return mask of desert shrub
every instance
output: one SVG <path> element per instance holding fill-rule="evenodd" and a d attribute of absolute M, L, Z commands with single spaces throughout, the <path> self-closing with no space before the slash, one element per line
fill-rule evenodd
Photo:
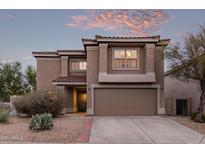
<path fill-rule="evenodd" d="M 49 130 L 52 126 L 53 128 L 53 124 L 52 115 L 49 113 L 43 113 L 45 114 L 40 114 L 39 116 L 39 114 L 32 116 L 32 118 L 29 124 L 29 129 L 36 130 Z"/>
<path fill-rule="evenodd" d="M 0 123 L 4 123 L 8 121 L 9 117 L 9 111 L 5 110 L 0 110 Z"/>
<path fill-rule="evenodd" d="M 63 104 L 62 99 L 61 99 L 57 96 L 57 92 L 55 96 L 51 96 L 48 92 L 49 91 L 37 91 L 32 93 L 31 93 L 24 96 L 20 98 L 17 98 L 13 103 L 18 113 L 22 113 L 30 115 L 40 114 L 47 113 L 51 113 L 54 117 L 60 114 L 61 110 L 62 112 Z"/>
<path fill-rule="evenodd" d="M 10 103 L 6 102 L 0 102 L 0 110 L 4 109 L 2 110 L 8 110 L 9 112 L 10 108 Z"/>
<path fill-rule="evenodd" d="M 200 113 L 198 112 L 191 112 L 190 117 L 191 115 L 191 120 L 195 120 L 196 119 L 198 114 Z"/>

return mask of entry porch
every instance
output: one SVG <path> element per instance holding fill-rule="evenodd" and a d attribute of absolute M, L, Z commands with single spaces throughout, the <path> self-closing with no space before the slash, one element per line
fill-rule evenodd
<path fill-rule="evenodd" d="M 86 112 L 87 106 L 87 101 L 86 82 L 86 76 L 74 75 L 70 75 L 67 77 L 60 77 L 54 80 L 53 83 L 54 84 L 55 84 L 58 91 L 60 91 L 60 95 L 64 98 L 62 103 L 64 108 L 63 111 L 63 113 L 71 113 L 82 112 Z"/>

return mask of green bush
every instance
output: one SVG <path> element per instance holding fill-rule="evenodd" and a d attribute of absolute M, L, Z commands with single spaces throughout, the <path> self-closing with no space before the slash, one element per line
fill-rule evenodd
<path fill-rule="evenodd" d="M 200 112 L 191 112 L 190 117 L 191 115 L 191 120 L 196 120 L 197 116 L 199 113 Z"/>
<path fill-rule="evenodd" d="M 49 130 L 52 126 L 53 128 L 53 124 L 52 115 L 49 113 L 46 113 L 42 114 L 38 115 L 40 114 L 38 114 L 34 116 L 32 116 L 32 118 L 29 124 L 29 129 L 36 130 Z"/>
<path fill-rule="evenodd" d="M 13 103 L 18 113 L 22 113 L 30 115 L 41 114 L 46 113 L 50 113 L 55 117 L 61 113 L 63 106 L 63 101 L 62 97 L 58 97 L 57 91 L 56 93 L 52 95 L 47 91 L 37 91 L 32 93 L 31 93 L 24 96 L 20 98 L 17 98 Z"/>
<path fill-rule="evenodd" d="M 5 110 L 0 110 L 0 123 L 4 123 L 8 121 L 9 117 L 9 112 Z"/>

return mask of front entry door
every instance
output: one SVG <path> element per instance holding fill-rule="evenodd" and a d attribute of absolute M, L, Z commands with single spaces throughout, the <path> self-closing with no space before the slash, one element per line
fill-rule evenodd
<path fill-rule="evenodd" d="M 78 112 L 86 112 L 87 104 L 87 96 L 86 92 L 78 92 Z"/>

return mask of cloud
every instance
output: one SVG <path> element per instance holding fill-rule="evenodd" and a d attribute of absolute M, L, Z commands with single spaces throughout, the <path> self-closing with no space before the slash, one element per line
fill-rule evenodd
<path fill-rule="evenodd" d="M 67 23 L 66 22 L 66 26 L 73 28 L 80 29 L 88 30 L 93 29 L 97 29 L 97 28 L 113 32 L 117 34 L 128 35 L 137 35 L 144 36 L 148 35 L 153 32 L 158 32 L 161 25 L 168 23 L 170 20 L 174 18 L 165 13 L 164 11 L 160 10 L 102 10 L 98 11 L 92 10 L 93 11 L 88 11 L 88 15 L 82 15 L 70 16 L 71 22 Z"/>
<path fill-rule="evenodd" d="M 15 19 L 15 16 L 8 14 L 0 14 L 0 21 L 3 20 L 8 20 Z"/>

